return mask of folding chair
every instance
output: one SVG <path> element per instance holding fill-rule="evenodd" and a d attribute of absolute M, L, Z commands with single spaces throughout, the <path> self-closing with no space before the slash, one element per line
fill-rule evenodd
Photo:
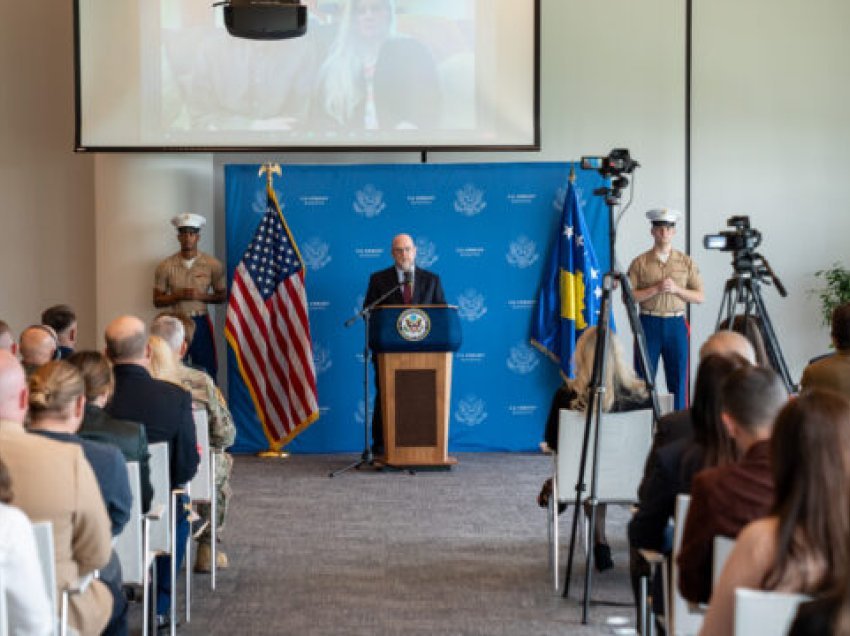
<path fill-rule="evenodd" d="M 645 459 L 651 446 L 653 429 L 653 411 L 645 410 L 602 414 L 599 440 L 597 498 L 600 503 L 630 504 L 636 502 L 638 485 L 643 474 Z M 554 456 L 553 489 L 548 512 L 551 563 L 555 590 L 559 590 L 559 527 L 557 509 L 559 503 L 571 504 L 576 500 L 573 488 L 578 478 L 582 442 L 586 420 L 586 413 L 562 409 L 560 413 L 558 451 Z M 588 461 L 585 467 L 585 483 L 589 489 L 592 467 Z M 585 531 L 584 542 L 587 551 L 591 539 Z M 581 509 L 574 514 L 584 514 Z"/>
<path fill-rule="evenodd" d="M 735 545 L 735 539 L 718 535 L 714 537 L 713 545 L 712 568 L 712 587 L 716 586 L 718 580 L 726 561 Z"/>
<path fill-rule="evenodd" d="M 210 507 L 210 529 L 213 554 L 211 565 L 211 589 L 215 590 L 217 569 L 216 565 L 217 517 L 215 458 L 216 451 L 210 448 L 208 416 L 205 409 L 194 409 L 193 414 L 197 442 L 200 454 L 200 462 L 196 473 L 189 485 L 189 490 L 192 503 L 208 503 Z M 191 561 L 187 557 L 187 564 Z M 187 555 L 189 554 L 187 545 Z"/>
<path fill-rule="evenodd" d="M 56 607 L 56 599 L 57 589 L 55 559 L 52 522 L 33 523 L 33 530 L 36 546 L 49 600 L 54 608 Z M 84 593 L 97 575 L 96 571 L 82 576 L 74 586 L 67 587 L 62 590 L 61 595 L 59 619 L 56 633 L 60 636 L 72 636 L 77 632 L 68 626 L 69 597 L 75 594 Z"/>
<path fill-rule="evenodd" d="M 750 636 L 754 634 L 761 636 L 785 636 L 788 632 L 795 616 L 799 604 L 811 600 L 807 595 L 737 588 L 735 592 L 735 636 Z"/>
<path fill-rule="evenodd" d="M 170 621 L 172 636 L 176 635 L 176 609 L 177 565 L 173 549 L 176 544 L 176 503 L 178 494 L 182 494 L 183 490 L 172 490 L 170 485 L 169 458 L 168 444 L 164 442 L 149 445 L 151 483 L 154 490 L 151 510 L 163 511 L 159 518 L 150 520 L 149 553 L 152 558 L 153 572 L 151 576 L 152 586 L 151 615 L 155 614 L 156 600 L 156 565 L 155 556 L 172 555 L 170 576 L 171 588 Z"/>

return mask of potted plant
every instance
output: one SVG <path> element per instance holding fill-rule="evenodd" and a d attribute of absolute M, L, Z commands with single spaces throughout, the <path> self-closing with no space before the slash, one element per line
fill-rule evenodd
<path fill-rule="evenodd" d="M 831 322 L 833 309 L 837 306 L 850 301 L 850 270 L 837 263 L 827 268 L 815 272 L 815 277 L 823 282 L 824 286 L 813 291 L 820 300 L 823 324 L 829 326 Z"/>

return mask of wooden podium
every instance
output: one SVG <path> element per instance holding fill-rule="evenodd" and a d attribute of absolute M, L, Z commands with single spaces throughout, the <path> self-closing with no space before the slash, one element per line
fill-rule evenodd
<path fill-rule="evenodd" d="M 428 305 L 403 306 L 387 305 L 377 308 L 370 324 L 370 346 L 377 356 L 386 462 L 394 466 L 450 466 L 457 463 L 456 459 L 448 456 L 448 427 L 449 423 L 452 369 L 452 353 L 460 347 L 460 324 L 455 307 Z"/>

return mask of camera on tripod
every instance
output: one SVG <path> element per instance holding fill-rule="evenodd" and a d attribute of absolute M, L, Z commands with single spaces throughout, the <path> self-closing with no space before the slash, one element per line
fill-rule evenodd
<path fill-rule="evenodd" d="M 641 164 L 631 158 L 629 150 L 620 148 L 621 149 L 613 149 L 608 156 L 583 156 L 581 159 L 581 168 L 587 170 L 598 170 L 603 177 L 615 176 L 623 174 L 630 174 L 633 170 Z"/>
<path fill-rule="evenodd" d="M 761 244 L 762 238 L 761 232 L 751 227 L 749 216 L 731 216 L 727 221 L 727 226 L 736 228 L 734 230 L 724 231 L 714 234 L 705 234 L 703 244 L 706 249 L 715 249 L 723 251 L 746 252 L 754 250 Z"/>

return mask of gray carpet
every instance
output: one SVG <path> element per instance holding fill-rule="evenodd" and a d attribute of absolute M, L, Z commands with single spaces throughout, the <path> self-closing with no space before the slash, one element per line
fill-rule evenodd
<path fill-rule="evenodd" d="M 592 606 L 588 626 L 582 626 L 579 598 L 583 582 L 583 551 L 572 582 L 572 598 L 564 599 L 553 590 L 548 568 L 545 512 L 536 505 L 536 495 L 552 464 L 547 456 L 519 454 L 461 454 L 459 465 L 447 472 L 379 472 L 367 467 L 328 479 L 328 472 L 352 462 L 354 456 L 294 456 L 285 460 L 265 460 L 244 456 L 237 457 L 233 477 L 234 498 L 223 542 L 232 566 L 219 574 L 217 591 L 210 592 L 207 575 L 195 575 L 191 623 L 180 625 L 180 634 L 307 634 L 312 635 L 433 634 L 520 635 L 633 633 L 617 624 L 619 618 L 633 625 L 633 607 Z M 625 525 L 627 510 L 614 506 L 609 513 L 609 537 L 614 553 L 615 569 L 594 577 L 593 599 L 629 603 Z M 567 555 L 569 513 L 562 515 L 562 559 Z M 131 624 L 135 627 L 140 614 L 135 608 Z"/>

